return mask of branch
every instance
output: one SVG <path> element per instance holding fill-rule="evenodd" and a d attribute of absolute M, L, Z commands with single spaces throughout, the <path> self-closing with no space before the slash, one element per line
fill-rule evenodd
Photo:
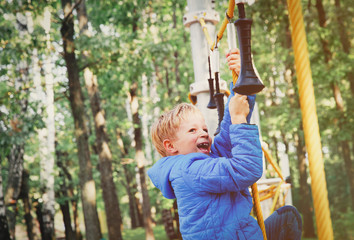
<path fill-rule="evenodd" d="M 78 6 L 81 2 L 83 0 L 78 0 L 72 8 L 68 13 L 66 16 L 64 16 L 63 22 L 66 22 L 70 16 L 71 16 L 73 12 Z"/>
<path fill-rule="evenodd" d="M 84 70 L 85 68 L 89 68 L 93 66 L 102 62 L 105 63 L 107 61 L 111 61 L 112 58 L 120 53 L 119 50 L 115 52 L 111 54 L 112 55 L 108 58 L 101 57 L 97 60 L 92 62 L 89 62 L 81 67 L 79 69 L 80 72 Z"/>

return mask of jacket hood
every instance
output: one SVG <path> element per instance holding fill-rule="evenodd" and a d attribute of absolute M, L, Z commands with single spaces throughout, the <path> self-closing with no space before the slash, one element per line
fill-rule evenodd
<path fill-rule="evenodd" d="M 170 178 L 170 174 L 173 167 L 176 164 L 178 156 L 171 156 L 169 157 L 165 157 L 156 162 L 147 172 L 153 184 L 162 192 L 163 196 L 169 199 L 173 199 L 176 198 L 174 191 L 171 185 Z"/>

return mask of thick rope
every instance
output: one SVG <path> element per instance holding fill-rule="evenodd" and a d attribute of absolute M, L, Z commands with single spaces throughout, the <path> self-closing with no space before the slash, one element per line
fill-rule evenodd
<path fill-rule="evenodd" d="M 284 180 L 284 178 L 279 167 L 276 163 L 277 162 L 274 162 L 270 154 L 266 149 L 262 147 L 263 152 L 265 156 L 265 157 L 267 160 L 272 166 L 282 180 L 283 182 Z"/>
<path fill-rule="evenodd" d="M 229 0 L 229 6 L 227 11 L 227 15 L 224 19 L 221 26 L 216 38 L 216 42 L 213 43 L 211 49 L 212 51 L 221 39 L 226 28 L 228 23 L 229 23 L 229 19 L 233 18 L 235 5 L 235 0 Z"/>
<path fill-rule="evenodd" d="M 281 187 L 284 182 L 282 180 L 278 185 L 275 193 L 272 205 L 270 212 L 271 215 L 274 212 L 276 205 L 277 202 L 280 194 Z"/>
<path fill-rule="evenodd" d="M 329 240 L 333 239 L 333 232 L 329 209 L 328 196 L 322 155 L 318 121 L 316 110 L 313 83 L 311 73 L 306 36 L 303 20 L 302 11 L 300 0 L 288 0 L 289 17 L 292 30 L 292 41 L 295 58 L 295 63 L 299 93 L 306 147 L 308 154 L 312 193 L 314 204 L 318 237 L 320 240 L 324 239 Z"/>
<path fill-rule="evenodd" d="M 261 208 L 259 195 L 257 185 L 257 183 L 254 183 L 251 187 L 252 191 L 252 195 L 254 200 L 254 207 L 256 212 L 257 218 L 258 223 L 262 231 L 263 236 L 264 240 L 267 240 L 266 232 L 264 223 L 263 216 Z"/>

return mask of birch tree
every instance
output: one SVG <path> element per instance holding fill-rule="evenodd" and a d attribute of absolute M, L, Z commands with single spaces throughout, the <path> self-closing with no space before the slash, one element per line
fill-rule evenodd
<path fill-rule="evenodd" d="M 8 206 L 6 216 L 7 214 L 8 219 L 10 234 L 12 239 L 15 239 L 15 230 L 17 210 L 17 201 L 19 197 L 21 189 L 23 168 L 24 145 L 24 141 L 19 141 L 18 143 L 13 145 L 10 152 L 9 157 L 9 168 L 8 183 L 5 196 L 5 204 Z M 28 104 L 27 94 L 28 90 L 23 91 L 25 84 L 29 81 L 28 77 L 29 71 L 28 73 L 29 67 L 26 61 L 24 60 L 18 62 L 16 71 L 20 74 L 16 78 L 14 83 L 15 89 L 18 93 L 24 94 L 24 96 L 19 100 L 18 104 L 20 109 L 20 113 L 22 114 L 27 112 Z M 24 38 L 29 32 L 28 19 L 26 15 L 21 12 L 16 12 L 16 19 L 17 27 L 19 34 L 19 38 Z M 12 122 L 12 126 L 13 130 L 19 133 L 23 130 L 21 128 L 22 122 L 21 124 L 20 114 L 15 114 Z M 21 5 L 21 2 L 18 3 Z"/>
<path fill-rule="evenodd" d="M 55 134 L 54 117 L 54 104 L 53 79 L 51 62 L 51 58 L 49 57 L 51 44 L 50 43 L 50 36 L 49 32 L 50 30 L 51 14 L 48 8 L 45 8 L 42 26 L 45 30 L 46 46 L 46 50 L 44 56 L 44 74 L 46 90 L 45 93 L 42 88 L 41 77 L 39 66 L 39 61 L 36 47 L 33 51 L 33 79 L 36 90 L 35 95 L 36 95 L 36 99 L 39 103 L 38 114 L 42 114 L 42 108 L 45 108 L 45 127 L 38 130 L 39 150 L 39 156 L 41 169 L 40 172 L 40 176 L 42 184 L 43 194 L 42 192 L 43 206 L 43 226 L 42 239 L 53 239 L 55 235 L 54 226 L 54 219 L 55 211 L 54 207 L 55 203 L 54 188 L 54 138 Z"/>

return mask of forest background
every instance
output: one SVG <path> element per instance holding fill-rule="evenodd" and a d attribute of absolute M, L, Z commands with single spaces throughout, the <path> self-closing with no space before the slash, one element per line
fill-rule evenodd
<path fill-rule="evenodd" d="M 128 229 L 145 229 L 145 239 L 155 239 L 153 227 L 163 225 L 162 212 L 173 207 L 173 201 L 164 199 L 157 189 L 153 187 L 144 171 L 160 158 L 152 147 L 149 135 L 149 128 L 156 117 L 165 110 L 180 102 L 188 102 L 189 85 L 194 82 L 194 78 L 189 31 L 183 24 L 183 16 L 188 12 L 186 0 L 130 1 L 65 0 L 57 1 L 24 1 L 0 0 L 0 239 L 9 239 L 17 234 L 17 239 L 52 239 L 66 235 L 66 239 L 101 239 L 129 239 Z M 327 184 L 329 204 L 335 239 L 354 239 L 352 227 L 354 220 L 354 172 L 353 168 L 354 146 L 354 89 L 353 24 L 354 13 L 352 0 L 305 0 L 302 4 L 313 78 Z M 304 237 L 316 238 L 315 224 L 299 102 L 286 0 L 258 0 L 251 6 L 246 6 L 247 17 L 252 19 L 252 48 L 255 65 L 266 87 L 257 97 L 261 122 L 262 139 L 267 144 L 275 160 L 279 162 L 282 151 L 290 161 L 293 203 L 301 212 L 304 223 Z M 223 57 L 228 48 L 226 39 L 221 39 L 221 78 L 230 82 L 232 77 Z M 212 4 L 222 20 L 228 5 L 228 1 L 216 1 Z M 267 176 L 274 176 L 273 170 L 267 170 Z"/>

